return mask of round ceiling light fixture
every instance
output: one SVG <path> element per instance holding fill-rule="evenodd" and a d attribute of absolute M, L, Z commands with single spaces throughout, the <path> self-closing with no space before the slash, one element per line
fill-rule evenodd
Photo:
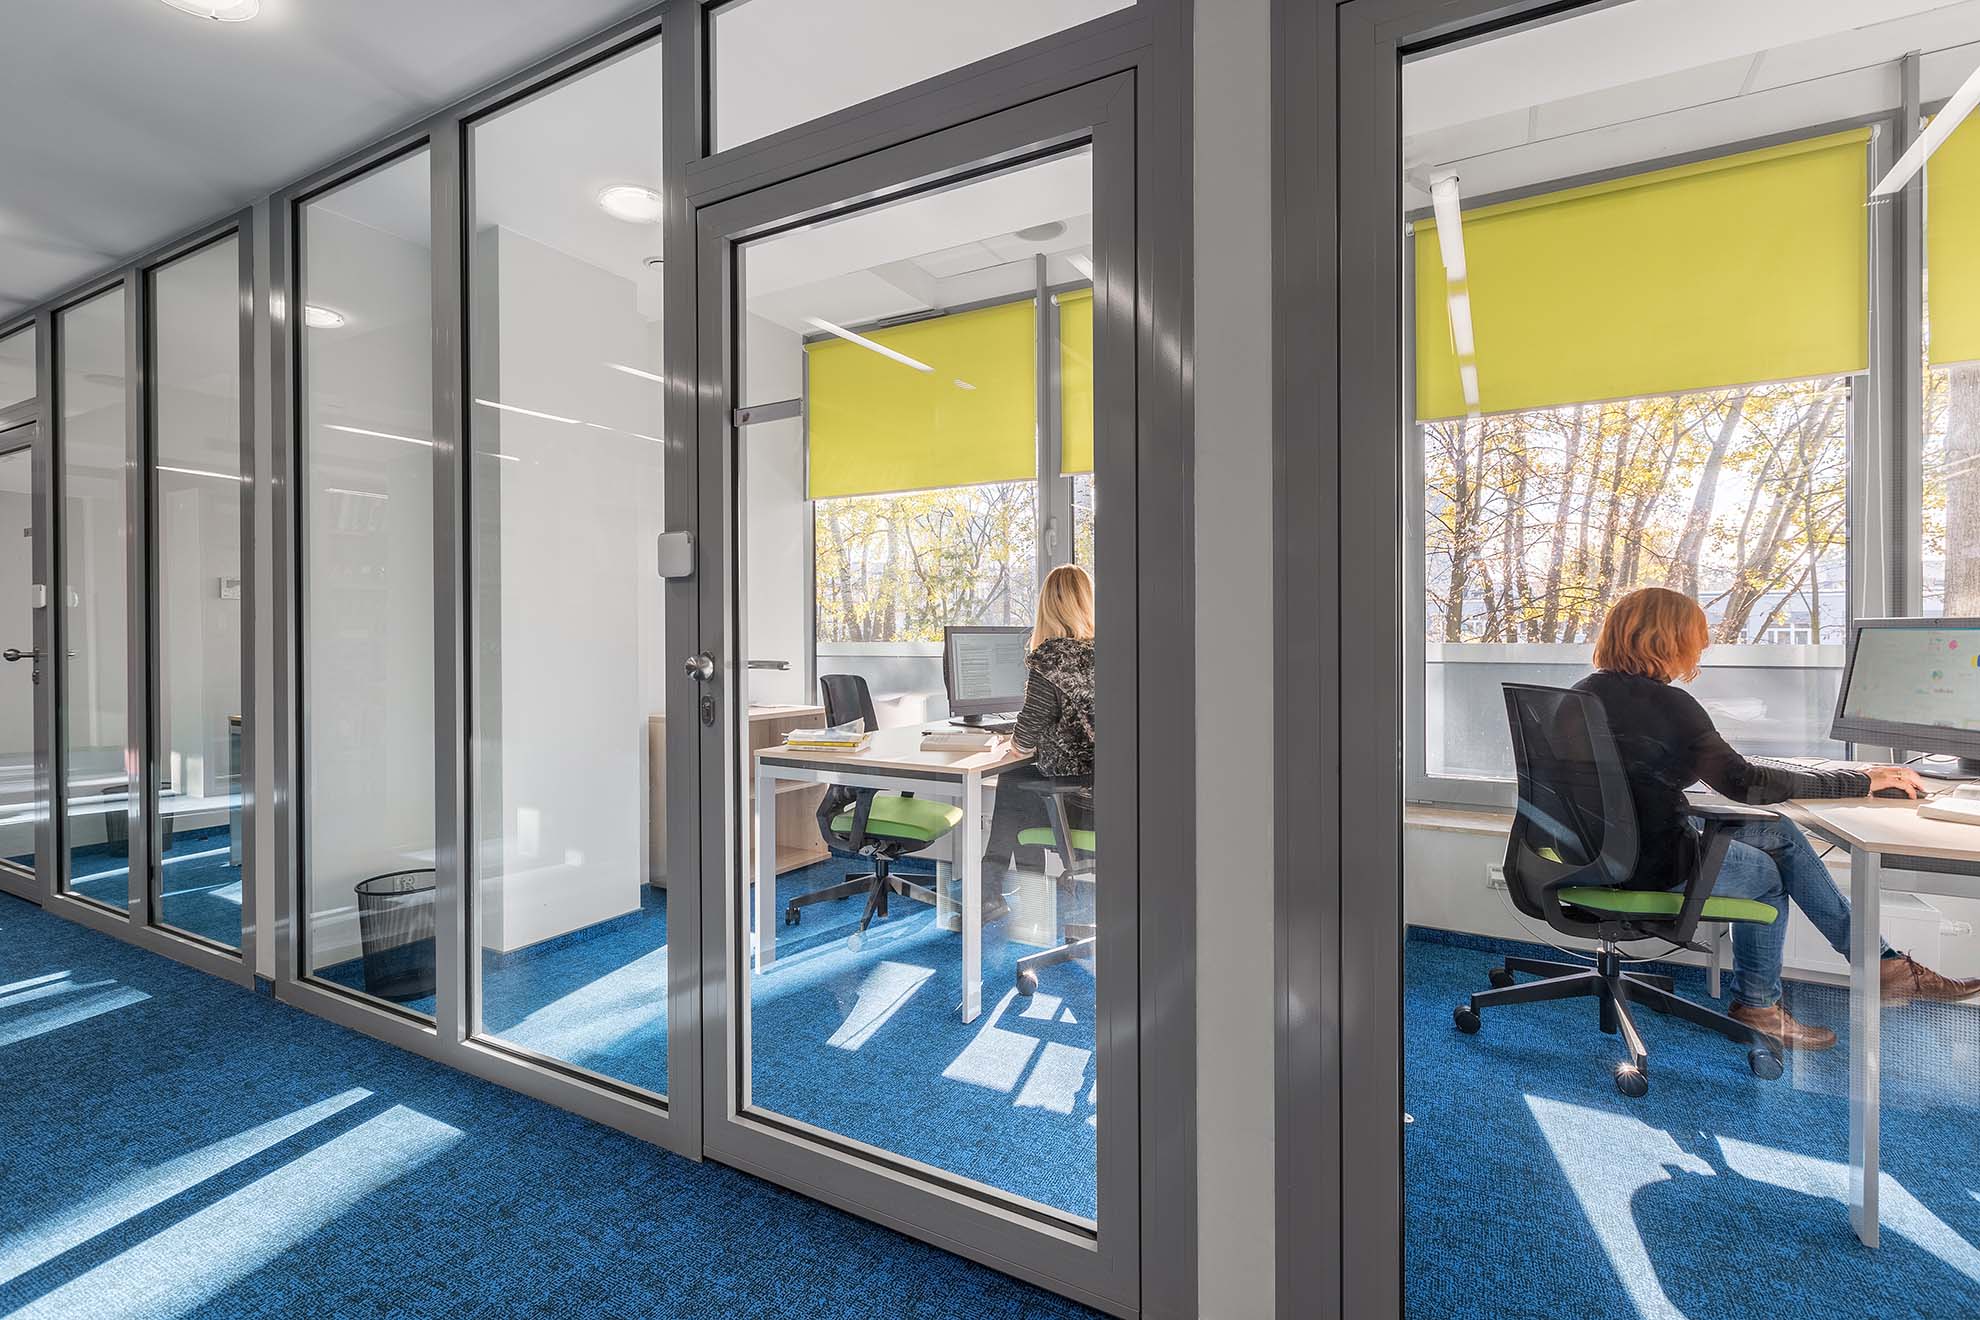
<path fill-rule="evenodd" d="M 1015 230 L 1015 237 L 1028 242 L 1043 242 L 1058 238 L 1066 232 L 1067 225 L 1061 221 L 1051 221 Z"/>
<path fill-rule="evenodd" d="M 162 0 L 168 6 L 185 13 L 199 17 L 222 22 L 240 22 L 250 20 L 257 16 L 260 10 L 260 0 Z"/>
<path fill-rule="evenodd" d="M 643 258 L 643 264 L 647 269 L 658 271 L 664 267 L 665 261 L 663 256 L 655 255 Z"/>
<path fill-rule="evenodd" d="M 615 218 L 632 223 L 658 223 L 664 216 L 664 202 L 661 193 L 651 188 L 639 185 L 620 184 L 605 188 L 596 196 L 599 206 Z"/>
<path fill-rule="evenodd" d="M 306 327 L 317 329 L 333 329 L 343 327 L 348 319 L 340 312 L 325 306 L 309 304 L 305 306 L 304 319 Z"/>

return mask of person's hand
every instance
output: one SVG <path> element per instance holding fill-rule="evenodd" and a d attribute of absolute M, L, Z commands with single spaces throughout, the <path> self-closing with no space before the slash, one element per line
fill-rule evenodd
<path fill-rule="evenodd" d="M 1926 791 L 1924 782 L 1916 772 L 1906 766 L 1887 765 L 1871 767 L 1867 770 L 1873 795 L 1883 789 L 1902 789 L 1908 797 L 1922 797 Z"/>

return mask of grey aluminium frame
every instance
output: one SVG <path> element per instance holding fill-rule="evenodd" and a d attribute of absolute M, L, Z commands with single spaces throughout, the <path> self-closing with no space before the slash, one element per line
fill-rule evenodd
<path fill-rule="evenodd" d="M 703 946 L 711 997 L 705 1006 L 704 1137 L 708 1153 L 1088 1301 L 1131 1314 L 1140 1304 L 1135 1175 L 1140 1090 L 1129 1031 L 1112 1035 L 1134 1019 L 1139 959 L 1134 938 L 1136 843 L 1110 844 L 1109 882 L 1101 886 L 1103 959 L 1100 1053 L 1109 1103 L 1099 1134 L 1101 1223 L 1093 1235 L 928 1169 L 915 1170 L 748 1107 L 746 1013 L 747 926 L 730 883 L 739 849 L 733 802 L 720 801 L 720 824 L 704 823 Z M 1135 471 L 1135 372 L 1120 353 L 1136 339 L 1122 275 L 1135 246 L 1132 215 L 1132 84 L 1127 73 L 697 209 L 700 375 L 702 641 L 723 675 L 714 685 L 724 717 L 709 731 L 703 755 L 705 823 L 709 798 L 725 799 L 739 739 L 738 656 L 743 654 L 739 581 L 725 549 L 737 543 L 731 391 L 737 347 L 735 252 L 742 243 L 805 221 L 1049 155 L 1089 138 L 1094 145 L 1097 254 L 1114 283 L 1096 351 L 1112 354 L 1097 409 L 1107 455 L 1121 472 Z M 1138 600 L 1118 592 L 1102 596 L 1102 630 L 1140 643 L 1106 652 L 1121 664 L 1101 681 L 1101 721 L 1111 730 L 1129 730 L 1149 719 L 1132 672 L 1141 640 Z M 1116 733 L 1101 741 L 1100 813 L 1114 820 L 1135 819 L 1135 739 Z M 1132 510 L 1104 524 L 1108 561 L 1134 569 L 1136 541 Z"/>
<path fill-rule="evenodd" d="M 124 912 L 66 893 L 67 844 L 66 775 L 67 665 L 50 665 L 38 699 L 37 764 L 49 807 L 37 847 L 43 907 L 57 914 L 243 986 L 253 986 L 254 931 L 259 918 L 254 887 L 252 702 L 243 701 L 243 828 L 242 939 L 235 950 L 156 922 L 153 901 L 161 868 L 155 852 L 156 730 L 153 705 L 160 662 L 153 578 L 156 555 L 150 536 L 153 501 L 149 286 L 152 271 L 205 246 L 232 237 L 239 243 L 240 377 L 239 417 L 242 472 L 243 692 L 248 692 L 254 670 L 253 530 L 255 377 L 252 368 L 253 321 L 252 290 L 253 232 L 249 211 L 243 210 L 151 249 L 114 271 L 64 291 L 38 311 L 38 398 L 40 402 L 36 574 L 58 602 L 64 594 L 60 345 L 56 333 L 61 314 L 114 289 L 122 292 L 124 321 L 125 410 L 127 763 L 138 766 L 126 800 L 129 895 Z M 67 654 L 65 610 L 50 607 L 37 625 L 36 645 L 46 657 Z"/>

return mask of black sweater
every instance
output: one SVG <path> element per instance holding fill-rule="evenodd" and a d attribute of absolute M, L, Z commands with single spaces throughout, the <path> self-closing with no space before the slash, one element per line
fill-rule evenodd
<path fill-rule="evenodd" d="M 1699 781 L 1734 802 L 1758 805 L 1798 798 L 1845 798 L 1869 795 L 1869 775 L 1853 770 L 1818 771 L 1750 761 L 1726 743 L 1701 705 L 1688 691 L 1645 676 L 1602 670 L 1574 685 L 1600 700 L 1624 764 L 1637 817 L 1640 843 L 1639 866 L 1628 888 L 1668 889 L 1686 883 L 1699 863 L 1699 836 L 1687 819 L 1686 787 Z"/>

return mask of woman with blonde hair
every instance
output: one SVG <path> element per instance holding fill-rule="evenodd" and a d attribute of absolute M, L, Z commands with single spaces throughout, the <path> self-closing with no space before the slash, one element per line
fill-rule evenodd
<path fill-rule="evenodd" d="M 1041 850 L 1019 847 L 1018 836 L 1025 829 L 1049 824 L 1043 796 L 1025 786 L 1042 780 L 1091 775 L 1094 764 L 1094 592 L 1091 576 L 1078 565 L 1060 565 L 1049 573 L 1040 592 L 1028 651 L 1025 697 L 1012 740 L 1019 750 L 1034 755 L 1033 764 L 999 775 L 993 821 L 984 861 L 984 876 L 991 881 L 1003 876 L 1014 860 L 1032 870 L 1041 869 Z"/>
<path fill-rule="evenodd" d="M 1672 590 L 1654 587 L 1632 591 L 1612 606 L 1593 652 L 1597 671 L 1574 686 L 1600 700 L 1624 764 L 1637 817 L 1640 852 L 1634 888 L 1682 888 L 1701 862 L 1699 832 L 1687 813 L 1686 788 L 1698 780 L 1734 802 L 1757 805 L 1797 798 L 1852 798 L 1891 788 L 1915 797 L 1924 786 L 1914 771 L 1898 766 L 1821 770 L 1747 759 L 1725 742 L 1701 703 L 1675 683 L 1696 678 L 1711 635 L 1705 613 L 1695 600 Z M 1838 953 L 1849 956 L 1850 912 L 1847 900 L 1797 825 L 1781 817 L 1738 828 L 1714 886 L 1715 895 L 1759 900 L 1779 913 L 1773 924 L 1737 923 L 1734 928 L 1735 1000 L 1729 1015 L 1798 1049 L 1830 1049 L 1835 1032 L 1795 1021 L 1779 1001 L 1790 898 Z M 1980 994 L 1980 979 L 1951 980 L 1884 946 L 1881 983 L 1885 999 L 1957 1000 Z"/>

